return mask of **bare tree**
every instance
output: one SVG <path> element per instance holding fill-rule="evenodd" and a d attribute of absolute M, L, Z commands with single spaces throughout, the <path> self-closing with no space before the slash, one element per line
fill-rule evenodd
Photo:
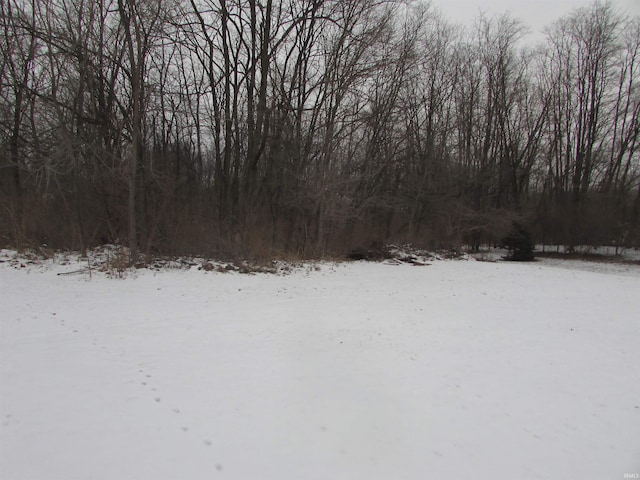
<path fill-rule="evenodd" d="M 127 64 L 125 70 L 128 82 L 130 107 L 128 126 L 130 130 L 131 140 L 129 163 L 128 192 L 128 240 L 130 251 L 131 261 L 136 261 L 138 250 L 138 171 L 143 165 L 146 145 L 144 131 L 146 107 L 146 86 L 145 81 L 147 77 L 148 59 L 157 37 L 158 28 L 161 27 L 162 3 L 158 0 L 118 0 L 118 11 L 125 42 Z"/>
<path fill-rule="evenodd" d="M 36 74 L 35 59 L 38 47 L 37 39 L 31 28 L 35 21 L 35 5 L 13 0 L 1 0 L 0 5 L 0 27 L 2 31 L 0 42 L 0 129 L 0 144 L 8 146 L 6 155 L 0 155 L 0 169 L 8 173 L 2 175 L 6 180 L 0 180 L 0 188 L 7 196 L 8 204 L 3 205 L 3 213 L 9 215 L 15 240 L 19 245 L 24 239 L 24 201 L 23 169 L 26 162 L 25 153 L 25 134 L 29 113 L 35 99 L 33 95 Z"/>
<path fill-rule="evenodd" d="M 550 110 L 548 160 L 549 172 L 558 201 L 563 202 L 570 195 L 568 243 L 578 242 L 586 233 L 584 218 L 584 202 L 592 186 L 599 162 L 604 153 L 609 127 L 606 113 L 612 104 L 610 94 L 611 88 L 615 83 L 614 68 L 619 47 L 618 38 L 621 22 L 610 3 L 597 2 L 588 7 L 579 9 L 554 24 L 548 31 L 550 49 L 547 58 L 548 71 L 547 76 L 552 105 Z"/>

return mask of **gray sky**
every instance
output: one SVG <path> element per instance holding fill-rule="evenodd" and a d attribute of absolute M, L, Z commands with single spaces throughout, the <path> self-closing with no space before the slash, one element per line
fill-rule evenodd
<path fill-rule="evenodd" d="M 490 16 L 503 14 L 508 11 L 512 17 L 520 19 L 526 25 L 531 28 L 534 38 L 542 38 L 540 32 L 544 26 L 549 24 L 579 7 L 591 4 L 590 0 L 490 0 L 432 0 L 432 4 L 441 11 L 450 21 L 470 25 L 481 11 Z M 640 0 L 613 0 L 613 5 L 620 10 L 635 16 L 640 16 Z"/>

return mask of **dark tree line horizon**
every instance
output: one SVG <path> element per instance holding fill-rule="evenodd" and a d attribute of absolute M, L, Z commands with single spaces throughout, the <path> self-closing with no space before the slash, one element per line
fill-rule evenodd
<path fill-rule="evenodd" d="M 106 242 L 127 245 L 133 255 L 180 254 L 323 257 L 371 242 L 409 242 L 429 248 L 455 248 L 497 242 L 515 223 L 525 226 L 539 243 L 640 246 L 640 21 L 604 2 L 590 3 L 548 26 L 544 42 L 532 46 L 522 41 L 527 27 L 509 16 L 479 17 L 474 28 L 464 29 L 449 22 L 426 2 L 381 0 L 0 0 L 0 244 L 20 247 L 39 244 L 83 250 Z"/>

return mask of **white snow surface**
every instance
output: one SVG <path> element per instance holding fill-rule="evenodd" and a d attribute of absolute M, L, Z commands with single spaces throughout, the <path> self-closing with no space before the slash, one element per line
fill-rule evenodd
<path fill-rule="evenodd" d="M 433 261 L 429 266 L 358 262 L 297 269 L 288 275 L 223 273 L 188 270 L 139 271 L 123 280 L 100 274 L 57 275 L 83 266 L 50 263 L 40 267 L 0 263 L 0 479 L 11 480 L 275 479 L 279 480 L 472 479 L 620 479 L 640 473 L 640 267 L 632 266 L 622 272 L 603 265 L 595 271 L 552 264 L 466 261 Z"/>

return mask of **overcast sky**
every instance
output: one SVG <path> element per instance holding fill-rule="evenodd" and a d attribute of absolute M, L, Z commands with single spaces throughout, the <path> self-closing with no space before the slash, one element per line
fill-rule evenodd
<path fill-rule="evenodd" d="M 532 37 L 542 38 L 540 31 L 547 25 L 567 14 L 579 7 L 592 4 L 590 0 L 460 0 L 432 0 L 432 4 L 445 14 L 446 18 L 453 22 L 471 25 L 480 11 L 485 12 L 489 16 L 498 15 L 508 12 L 515 18 L 519 19 L 533 31 Z M 613 5 L 618 9 L 634 16 L 640 15 L 640 0 L 613 0 Z"/>

